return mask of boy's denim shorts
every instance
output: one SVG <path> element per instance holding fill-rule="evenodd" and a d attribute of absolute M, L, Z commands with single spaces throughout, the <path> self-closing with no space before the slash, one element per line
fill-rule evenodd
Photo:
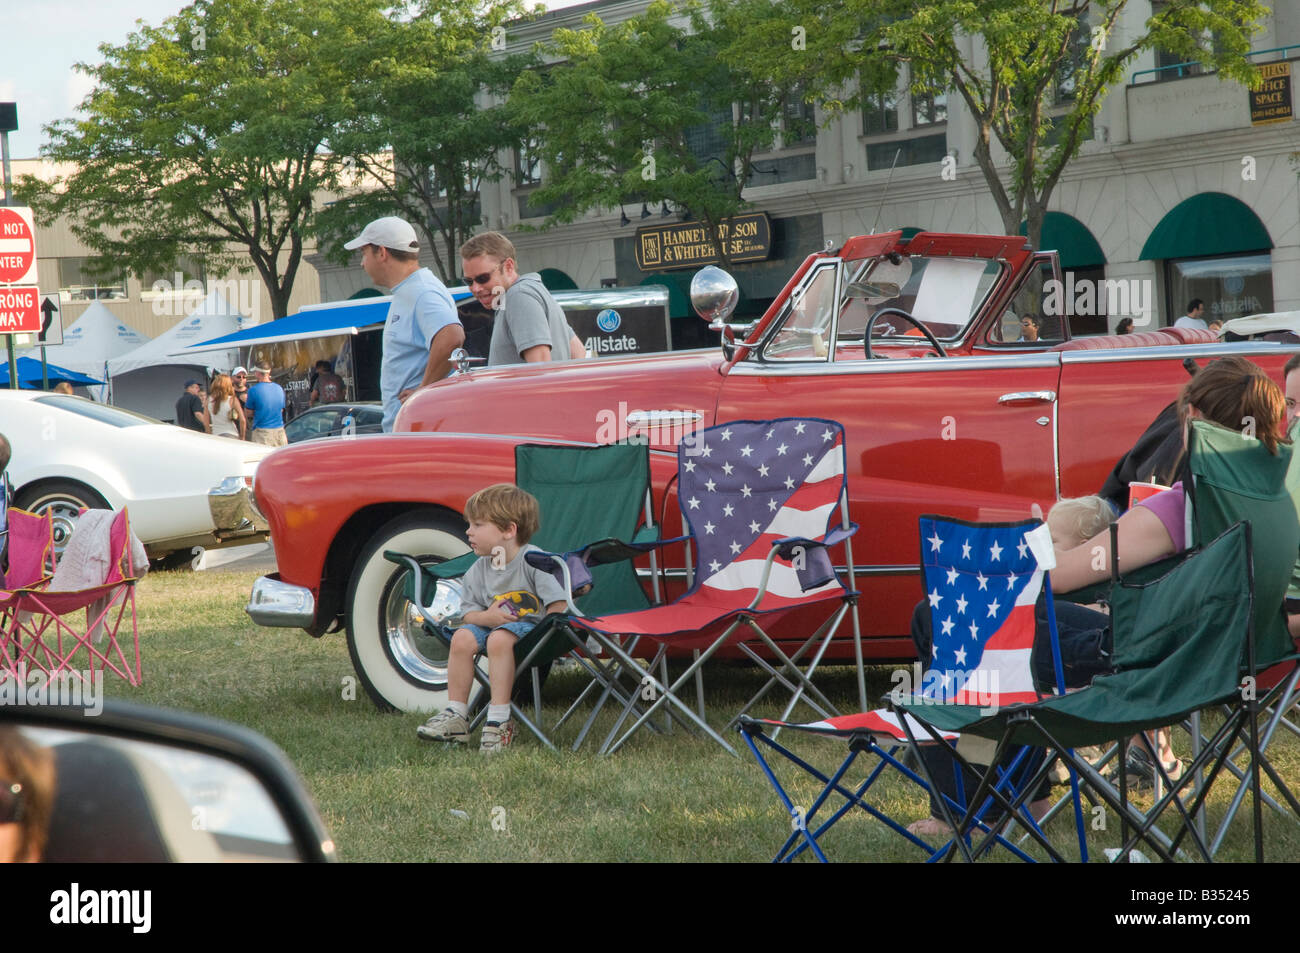
<path fill-rule="evenodd" d="M 522 638 L 532 631 L 541 620 L 542 616 L 534 613 L 513 622 L 506 623 L 496 627 L 510 632 L 518 638 Z M 488 635 L 493 629 L 463 622 L 458 628 L 466 629 L 474 635 L 480 652 L 486 652 Z"/>

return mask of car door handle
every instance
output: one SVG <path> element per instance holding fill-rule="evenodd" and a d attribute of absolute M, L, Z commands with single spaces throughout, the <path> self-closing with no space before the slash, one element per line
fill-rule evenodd
<path fill-rule="evenodd" d="M 655 426 L 692 424 L 700 420 L 702 415 L 696 412 L 677 410 L 653 410 L 651 411 L 634 411 L 628 414 L 625 420 L 627 428 L 633 428 L 643 426 Z"/>
<path fill-rule="evenodd" d="M 1052 391 L 1033 391 L 1031 392 L 1016 392 L 1004 394 L 998 398 L 998 403 L 1011 406 L 1039 402 L 1052 402 L 1056 400 L 1056 393 Z"/>

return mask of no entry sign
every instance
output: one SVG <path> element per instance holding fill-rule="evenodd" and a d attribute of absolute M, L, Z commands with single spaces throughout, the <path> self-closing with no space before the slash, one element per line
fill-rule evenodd
<path fill-rule="evenodd" d="M 20 287 L 0 288 L 0 334 L 6 334 L 28 332 L 40 332 L 42 328 L 42 317 L 40 309 L 41 297 L 36 287 Z"/>
<path fill-rule="evenodd" d="M 0 207 L 0 284 L 34 285 L 38 283 L 36 261 L 36 253 L 33 220 L 30 208 L 20 207 Z"/>

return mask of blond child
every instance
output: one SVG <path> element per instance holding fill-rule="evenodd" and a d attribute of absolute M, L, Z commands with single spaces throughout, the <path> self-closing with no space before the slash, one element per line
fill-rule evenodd
<path fill-rule="evenodd" d="M 525 553 L 541 549 L 528 543 L 540 525 L 537 499 L 517 486 L 503 483 L 490 486 L 472 495 L 465 506 L 470 547 L 480 557 L 462 578 L 461 623 L 452 636 L 448 664 L 448 705 L 416 730 L 423 740 L 457 743 L 468 742 L 468 706 L 476 655 L 487 653 L 491 700 L 480 744 L 481 753 L 493 754 L 512 744 L 514 723 L 509 714 L 515 673 L 514 645 L 547 614 L 566 610 L 566 592 L 553 576 L 526 563 Z"/>

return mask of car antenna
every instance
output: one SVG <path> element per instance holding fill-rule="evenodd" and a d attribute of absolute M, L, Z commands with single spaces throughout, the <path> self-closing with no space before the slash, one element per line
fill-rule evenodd
<path fill-rule="evenodd" d="M 901 147 L 896 149 L 884 190 L 877 208 L 876 216 L 871 229 L 870 234 L 875 234 L 879 219 L 885 199 L 888 194 L 889 186 L 892 180 L 892 175 L 901 151 Z"/>

